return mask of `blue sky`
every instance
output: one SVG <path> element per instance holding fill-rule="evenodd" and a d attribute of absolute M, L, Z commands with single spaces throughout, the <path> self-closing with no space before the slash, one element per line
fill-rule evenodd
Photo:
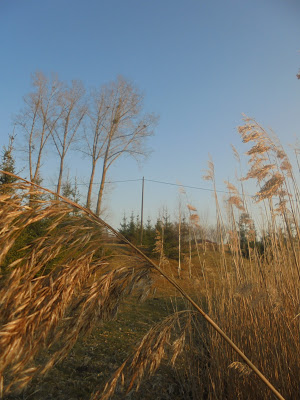
<path fill-rule="evenodd" d="M 71 0 L 0 0 L 0 145 L 7 144 L 7 135 L 12 129 L 12 117 L 22 106 L 22 96 L 30 91 L 30 75 L 38 69 L 47 74 L 57 72 L 61 80 L 81 79 L 87 87 L 100 86 L 121 74 L 133 81 L 145 93 L 145 110 L 159 114 L 160 120 L 156 133 L 149 143 L 153 151 L 151 157 L 139 167 L 133 160 L 120 160 L 111 170 L 108 178 L 112 181 L 145 178 L 208 188 L 209 184 L 201 179 L 210 152 L 214 161 L 219 188 L 223 189 L 222 180 L 234 177 L 236 168 L 230 145 L 234 144 L 242 153 L 246 150 L 235 129 L 242 121 L 242 113 L 254 117 L 267 128 L 272 127 L 284 145 L 295 142 L 300 126 L 300 83 L 296 78 L 300 63 L 300 2 L 296 0 L 184 0 Z M 111 220 L 116 226 L 124 211 L 139 210 L 141 182 L 115 183 L 107 195 L 107 202 Z M 145 215 L 155 216 L 159 207 L 168 206 L 172 214 L 177 202 L 177 191 L 175 187 L 145 182 Z M 213 215 L 211 194 L 203 191 L 187 190 L 190 200 L 204 215 Z M 74 154 L 67 159 L 71 174 L 77 174 L 80 183 L 88 180 L 89 163 Z M 58 170 L 52 161 L 51 168 L 44 168 L 45 184 L 54 183 Z M 55 160 L 50 150 L 48 154 L 49 159 Z"/>

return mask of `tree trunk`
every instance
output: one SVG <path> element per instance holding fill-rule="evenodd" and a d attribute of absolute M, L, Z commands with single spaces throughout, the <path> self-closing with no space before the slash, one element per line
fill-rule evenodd
<path fill-rule="evenodd" d="M 40 169 L 42 152 L 46 142 L 49 136 L 44 139 L 45 135 L 45 127 L 43 127 L 43 130 L 42 130 L 40 142 L 38 156 L 36 164 L 35 171 L 33 179 L 34 182 L 36 182 L 39 175 L 39 171 Z"/>
<path fill-rule="evenodd" d="M 96 215 L 99 216 L 100 214 L 101 205 L 102 201 L 105 183 L 107 170 L 108 170 L 109 165 L 107 166 L 109 155 L 110 148 L 111 142 L 113 135 L 113 131 L 111 131 L 109 135 L 109 137 L 106 149 L 105 154 L 103 161 L 103 166 L 101 182 L 99 190 L 97 204 L 96 211 Z"/>
<path fill-rule="evenodd" d="M 86 204 L 86 208 L 89 209 L 91 208 L 91 198 L 93 182 L 95 173 L 96 163 L 93 159 L 92 168 L 90 179 L 88 191 Z"/>
<path fill-rule="evenodd" d="M 32 164 L 32 150 L 31 139 L 30 137 L 29 146 L 29 167 L 30 181 L 34 180 L 33 179 Z"/>
<path fill-rule="evenodd" d="M 179 217 L 178 234 L 178 276 L 180 279 L 181 273 L 181 210 L 179 207 Z"/>
<path fill-rule="evenodd" d="M 59 196 L 61 188 L 62 182 L 63 173 L 64 161 L 64 155 L 62 155 L 60 163 L 60 168 L 58 182 L 57 187 L 57 191 L 56 191 Z"/>
<path fill-rule="evenodd" d="M 33 179 L 32 162 L 32 148 L 31 137 L 30 135 L 29 144 L 29 168 L 30 180 L 32 183 Z M 30 192 L 29 201 L 29 206 L 31 207 L 33 204 L 33 199 L 32 192 L 31 194 Z M 31 186 L 31 192 L 33 191 L 33 186 Z"/>
<path fill-rule="evenodd" d="M 107 172 L 106 163 L 104 163 L 100 187 L 98 195 L 98 197 L 96 211 L 96 215 L 99 216 L 100 214 L 101 206 L 103 195 L 105 183 L 106 175 Z"/>

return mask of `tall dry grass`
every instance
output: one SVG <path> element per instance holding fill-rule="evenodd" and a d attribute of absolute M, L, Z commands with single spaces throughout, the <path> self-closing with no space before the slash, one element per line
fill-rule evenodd
<path fill-rule="evenodd" d="M 296 399 L 300 397 L 300 281 L 299 277 L 300 249 L 300 237 L 299 188 L 290 162 L 280 143 L 254 120 L 245 118 L 245 125 L 238 129 L 244 143 L 250 143 L 251 147 L 247 153 L 249 157 L 249 172 L 239 180 L 239 188 L 227 181 L 228 196 L 226 206 L 222 208 L 215 189 L 216 211 L 219 236 L 218 250 L 215 254 L 217 278 L 212 279 L 200 254 L 203 250 L 195 240 L 198 258 L 198 269 L 201 280 L 197 302 L 263 373 L 280 392 L 279 398 Z M 187 322 L 178 322 L 178 315 L 166 320 L 167 326 L 160 324 L 144 339 L 133 358 L 129 358 L 114 375 L 101 399 L 106 400 L 113 393 L 118 381 L 126 384 L 126 376 L 130 376 L 126 386 L 130 390 L 135 382 L 138 388 L 142 376 L 153 373 L 164 357 L 179 360 L 177 376 L 185 399 L 270 399 L 273 395 L 248 365 L 236 355 L 232 347 L 224 342 L 223 338 L 212 325 L 204 325 L 199 315 L 192 312 L 184 314 Z M 250 256 L 246 259 L 241 244 L 239 228 L 240 216 L 246 229 L 246 239 Z M 244 183 L 249 179 L 255 179 L 258 189 L 254 198 L 245 195 Z M 205 178 L 211 181 L 216 190 L 214 166 L 211 160 Z M 256 213 L 251 217 L 255 202 L 263 208 L 263 217 Z M 262 242 L 258 248 L 254 220 L 259 228 Z M 176 327 L 173 338 L 169 331 Z M 195 290 L 195 284 L 191 281 L 191 289 Z M 151 361 L 154 354 L 155 362 Z"/>
<path fill-rule="evenodd" d="M 219 253 L 219 279 L 209 284 L 203 292 L 208 308 L 208 313 L 224 330 L 273 384 L 285 399 L 295 399 L 300 397 L 300 281 L 299 277 L 300 249 L 300 238 L 299 234 L 300 218 L 299 207 L 300 201 L 299 190 L 290 160 L 278 141 L 254 120 L 245 117 L 245 125 L 239 128 L 243 142 L 252 145 L 247 154 L 249 158 L 249 170 L 246 177 L 240 179 L 239 188 L 227 181 L 228 196 L 225 209 L 220 207 L 216 190 L 215 194 L 220 236 Z M 226 399 L 270 399 L 270 394 L 245 363 L 241 362 L 215 331 L 208 327 L 208 334 L 201 339 L 208 355 L 207 360 L 197 356 L 196 350 L 198 345 L 187 352 L 187 358 L 194 367 L 182 375 L 182 381 L 186 388 L 187 398 Z M 249 253 L 249 259 L 243 256 L 238 225 L 240 215 L 244 216 Z M 245 195 L 244 183 L 250 178 L 256 180 L 258 190 L 253 200 Z M 254 228 L 254 219 L 259 228 L 264 248 L 263 253 L 255 243 L 257 237 Z M 209 172 L 206 177 L 214 183 L 214 168 L 210 161 Z M 255 208 L 253 202 L 263 208 L 263 216 L 250 212 Z"/>
<path fill-rule="evenodd" d="M 115 240 L 115 236 L 101 223 L 88 214 L 83 215 L 78 209 L 74 213 L 74 207 L 66 202 L 41 198 L 45 193 L 27 183 L 18 182 L 14 185 L 10 195 L 1 195 L 0 200 L 0 224 L 1 262 L 14 247 L 25 230 L 43 221 L 45 227 L 43 235 L 29 242 L 26 248 L 19 249 L 20 256 L 7 266 L 1 268 L 0 297 L 0 397 L 12 391 L 23 389 L 35 375 L 44 373 L 67 354 L 79 336 L 88 333 L 97 321 L 104 321 L 115 316 L 119 305 L 123 298 L 129 295 L 134 288 L 144 296 L 151 283 L 148 265 L 137 255 L 132 256 L 129 264 L 126 249 L 115 251 L 108 256 L 104 249 L 109 246 L 116 250 L 119 245 Z M 117 260 L 112 255 L 118 255 Z"/>
<path fill-rule="evenodd" d="M 1 220 L 0 238 L 3 259 L 25 228 L 39 221 L 48 221 L 45 233 L 33 241 L 19 259 L 10 264 L 1 278 L 0 342 L 1 354 L 0 362 L 1 392 L 6 393 L 23 387 L 37 374 L 43 374 L 66 355 L 79 336 L 88 332 L 96 321 L 103 321 L 114 316 L 121 301 L 135 289 L 145 294 L 151 283 L 151 271 L 161 274 L 187 300 L 187 310 L 175 314 L 151 329 L 139 345 L 135 354 L 128 358 L 116 372 L 102 394 L 96 390 L 92 399 L 109 399 L 119 385 L 123 385 L 127 391 L 138 389 L 143 378 L 154 373 L 165 358 L 169 358 L 172 365 L 177 366 L 177 374 L 185 399 L 269 399 L 272 395 L 282 399 L 296 399 L 299 394 L 299 311 L 299 192 L 288 157 L 278 143 L 254 121 L 249 119 L 239 130 L 245 143 L 254 143 L 249 151 L 250 169 L 245 179 L 256 178 L 259 186 L 255 200 L 263 202 L 268 234 L 263 255 L 250 247 L 249 259 L 243 258 L 237 226 L 239 212 L 248 215 L 247 242 L 253 242 L 253 232 L 247 197 L 232 184 L 228 183 L 230 194 L 227 203 L 228 225 L 215 190 L 217 218 L 219 233 L 219 249 L 215 255 L 219 278 L 211 282 L 205 264 L 201 263 L 202 284 L 199 290 L 201 296 L 195 302 L 195 291 L 190 295 L 170 276 L 116 231 L 88 210 L 65 199 L 61 201 L 41 198 L 41 189 L 29 183 L 17 183 L 12 195 L 1 196 Z M 214 167 L 211 161 L 206 178 L 214 182 Z M 114 250 L 108 255 L 104 250 L 107 246 Z"/>
<path fill-rule="evenodd" d="M 21 182 L 14 184 L 0 197 L 1 209 L 1 223 L 0 236 L 2 261 L 15 244 L 20 236 L 28 227 L 43 221 L 46 227 L 45 231 L 24 248 L 20 249 L 22 256 L 14 260 L 4 269 L 1 277 L 0 346 L 0 396 L 24 388 L 35 375 L 45 373 L 57 362 L 64 358 L 79 336 L 88 332 L 96 321 L 103 321 L 115 315 L 121 300 L 137 288 L 144 296 L 150 286 L 150 267 L 161 274 L 218 332 L 276 394 L 276 390 L 226 335 L 181 287 L 156 264 L 105 222 L 88 210 L 60 196 L 62 201 L 57 200 L 57 195 L 32 183 L 21 179 Z M 164 331 L 167 335 L 159 335 L 159 348 L 158 355 L 150 365 L 149 373 L 153 373 L 162 359 L 163 349 L 171 330 L 166 325 Z M 133 371 L 139 369 L 141 373 L 135 373 L 129 386 L 139 385 L 137 378 L 144 375 L 144 357 L 134 357 Z M 109 245 L 113 246 L 118 259 L 113 262 L 98 252 Z M 121 250 L 118 242 L 113 243 L 113 239 L 121 240 L 126 246 L 123 250 L 132 250 L 131 258 Z M 142 344 L 140 355 L 157 353 L 150 345 L 145 349 Z M 44 192 L 52 194 L 52 198 L 44 199 Z M 176 345 L 176 353 L 184 347 Z M 153 340 L 145 340 L 145 343 L 157 343 Z M 93 398 L 100 397 L 97 392 Z"/>

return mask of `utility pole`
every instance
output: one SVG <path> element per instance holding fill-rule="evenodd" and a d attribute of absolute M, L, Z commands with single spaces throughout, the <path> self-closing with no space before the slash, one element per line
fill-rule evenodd
<path fill-rule="evenodd" d="M 143 205 L 144 201 L 144 178 L 143 176 L 142 183 L 142 190 L 141 207 L 141 232 L 140 243 L 142 246 L 143 238 L 143 213 L 144 203 Z"/>

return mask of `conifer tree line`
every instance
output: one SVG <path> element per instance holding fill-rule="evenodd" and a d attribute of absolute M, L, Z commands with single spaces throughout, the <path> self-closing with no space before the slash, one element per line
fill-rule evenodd
<path fill-rule="evenodd" d="M 86 89 L 80 80 L 73 80 L 69 83 L 61 81 L 56 74 L 48 76 L 41 72 L 35 72 L 32 76 L 30 93 L 24 96 L 22 108 L 13 120 L 14 134 L 10 136 L 8 147 L 4 149 L 4 154 L 2 160 L 2 168 L 13 173 L 14 163 L 12 157 L 16 135 L 21 148 L 25 155 L 24 173 L 29 180 L 35 183 L 41 183 L 43 179 L 42 172 L 42 167 L 47 161 L 49 149 L 56 154 L 56 164 L 51 169 L 52 175 L 57 174 L 56 193 L 66 195 L 74 200 L 78 199 L 78 188 L 76 183 L 71 183 L 66 167 L 66 157 L 70 155 L 75 158 L 83 156 L 84 160 L 90 167 L 90 172 L 85 202 L 86 207 L 95 211 L 97 215 L 101 214 L 106 178 L 110 167 L 117 160 L 125 156 L 132 157 L 137 160 L 142 159 L 148 155 L 147 138 L 152 135 L 158 119 L 156 115 L 143 112 L 143 95 L 135 85 L 120 75 L 113 81 L 103 85 L 98 88 Z M 97 188 L 98 192 L 95 205 L 92 200 L 92 191 L 96 174 L 100 174 L 100 183 Z M 6 183 L 2 180 L 10 179 L 2 175 L 0 183 Z"/>
<path fill-rule="evenodd" d="M 164 255 L 169 258 L 177 258 L 177 253 L 176 248 L 178 245 L 178 222 L 172 222 L 167 210 L 164 208 L 162 215 L 157 218 L 156 222 L 153 223 L 149 217 L 143 227 L 143 231 L 142 242 L 141 239 L 141 223 L 139 215 L 136 215 L 132 212 L 129 218 L 124 214 L 119 231 L 130 241 L 136 245 L 142 244 L 144 248 L 148 249 L 152 253 L 159 253 L 161 250 L 160 245 L 163 249 Z M 159 241 L 161 244 L 157 245 Z"/>
<path fill-rule="evenodd" d="M 179 260 L 179 258 L 186 262 L 190 252 L 195 250 L 195 241 L 199 243 L 205 242 L 213 244 L 217 237 L 217 232 L 213 226 L 203 228 L 191 218 L 184 215 L 182 215 L 180 220 L 173 220 L 165 207 L 154 222 L 149 217 L 143 227 L 143 235 L 141 241 L 141 225 L 140 216 L 132 211 L 129 217 L 125 214 L 119 228 L 119 232 L 135 245 L 142 245 L 143 250 L 159 257 L 164 257 Z"/>
<path fill-rule="evenodd" d="M 179 216 L 172 220 L 166 208 L 164 208 L 154 222 L 148 217 L 147 221 L 143 226 L 143 234 L 141 237 L 141 221 L 140 216 L 132 211 L 129 217 L 125 214 L 120 224 L 119 231 L 124 237 L 137 246 L 142 245 L 143 251 L 150 255 L 163 259 L 173 259 L 179 261 L 179 275 L 183 265 L 190 269 L 192 262 L 192 257 L 196 255 L 197 251 L 197 246 L 201 245 L 211 250 L 216 250 L 219 243 L 219 233 L 216 226 L 207 224 L 201 224 L 197 213 L 185 213 L 181 210 Z M 250 252 L 254 250 L 260 255 L 264 254 L 265 249 L 269 242 L 268 232 L 264 231 L 259 239 L 254 222 L 251 218 L 248 213 L 242 213 L 239 218 L 236 229 L 239 237 L 239 247 L 242 258 L 250 258 Z M 226 237 L 226 232 L 224 231 L 222 236 Z"/>

